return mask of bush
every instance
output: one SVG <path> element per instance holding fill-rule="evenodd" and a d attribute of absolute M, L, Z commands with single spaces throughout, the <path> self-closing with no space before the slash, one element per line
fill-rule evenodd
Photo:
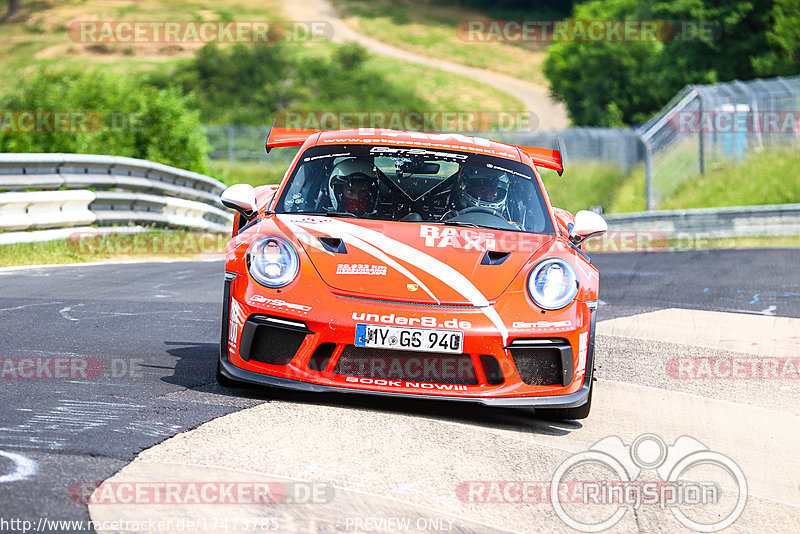
<path fill-rule="evenodd" d="M 260 125 L 269 124 L 277 112 L 286 110 L 307 111 L 394 110 L 410 109 L 424 111 L 431 106 L 415 94 L 413 88 L 391 84 L 384 76 L 367 65 L 368 53 L 362 46 L 352 43 L 335 46 L 331 57 L 321 54 L 305 57 L 277 42 L 252 46 L 236 45 L 223 48 L 210 44 L 201 49 L 195 58 L 179 66 L 172 75 L 157 75 L 151 79 L 154 84 L 165 87 L 173 86 L 195 95 L 204 122 L 219 124 Z"/>
<path fill-rule="evenodd" d="M 196 110 L 192 109 L 192 100 L 175 89 L 160 90 L 151 86 L 142 84 L 132 78 L 98 72 L 59 71 L 55 72 L 40 71 L 21 83 L 16 93 L 6 98 L 1 104 L 5 116 L 3 125 L 0 129 L 0 152 L 52 152 L 105 154 L 141 158 L 203 173 L 207 171 L 206 162 L 210 148 Z M 77 123 L 67 123 L 67 127 L 44 132 L 48 127 L 36 126 L 33 132 L 14 128 L 14 111 L 67 112 L 85 120 Z"/>

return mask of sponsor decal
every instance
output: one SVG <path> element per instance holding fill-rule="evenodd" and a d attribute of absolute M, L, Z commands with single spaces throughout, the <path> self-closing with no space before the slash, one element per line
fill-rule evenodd
<path fill-rule="evenodd" d="M 384 315 L 369 313 L 352 312 L 352 319 L 359 322 L 376 323 L 403 326 L 419 326 L 433 328 L 468 329 L 472 328 L 471 322 L 460 320 L 456 317 L 439 322 L 436 317 L 422 316 L 424 317 L 409 317 L 399 316 L 393 313 Z"/>
<path fill-rule="evenodd" d="M 302 224 L 306 225 L 317 224 L 323 221 L 321 216 L 313 217 L 315 216 L 292 216 L 288 218 L 289 222 L 296 224 Z M 297 236 L 299 240 L 302 237 L 307 237 L 304 235 L 300 236 Z M 301 240 L 305 244 L 309 244 L 305 242 Z"/>
<path fill-rule="evenodd" d="M 488 168 L 499 170 L 503 172 L 517 176 L 527 180 L 531 180 L 531 177 L 522 173 L 508 169 L 490 163 L 486 164 L 487 169 Z"/>
<path fill-rule="evenodd" d="M 336 274 L 345 275 L 370 275 L 374 276 L 379 275 L 384 277 L 387 273 L 387 266 L 383 265 L 355 264 L 337 264 Z"/>
<path fill-rule="evenodd" d="M 344 157 L 352 155 L 350 152 L 343 152 L 341 153 L 329 154 L 325 154 L 317 156 L 303 158 L 303 161 L 306 162 L 313 161 L 321 159 L 327 159 L 339 157 Z"/>
<path fill-rule="evenodd" d="M 578 367 L 576 371 L 576 379 L 580 380 L 585 376 L 586 370 L 586 365 L 588 350 L 588 340 L 589 332 L 587 331 L 579 334 L 578 353 Z"/>
<path fill-rule="evenodd" d="M 417 389 L 455 391 L 463 391 L 467 390 L 467 386 L 463 385 L 445 384 L 439 384 L 401 380 L 382 379 L 378 379 L 347 376 L 346 382 L 368 385 L 373 385 L 393 387 L 400 387 Z"/>
<path fill-rule="evenodd" d="M 260 295 L 253 295 L 247 300 L 247 304 L 252 305 L 267 306 L 277 308 L 281 308 L 300 312 L 304 313 L 310 311 L 313 307 L 299 304 L 290 303 L 280 299 L 274 299 Z"/>
<path fill-rule="evenodd" d="M 373 154 L 399 155 L 410 156 L 421 156 L 434 158 L 464 160 L 468 159 L 468 155 L 436 151 L 429 150 L 418 148 L 404 148 L 382 147 L 373 147 L 369 152 Z"/>
<path fill-rule="evenodd" d="M 519 321 L 513 322 L 512 327 L 520 329 L 555 329 L 570 328 L 572 324 L 571 320 L 559 321 L 546 321 L 529 322 L 523 322 Z"/>
<path fill-rule="evenodd" d="M 470 250 L 483 251 L 496 249 L 496 234 L 493 232 L 485 232 L 469 229 L 436 226 L 432 225 L 420 225 L 420 237 L 425 238 L 425 246 L 430 247 L 442 248 L 449 247 Z"/>
<path fill-rule="evenodd" d="M 503 148 L 498 150 L 492 149 L 492 142 L 486 139 L 453 133 L 434 134 L 410 131 L 396 132 L 384 130 L 378 130 L 371 128 L 359 128 L 358 133 L 361 137 L 351 137 L 325 138 L 318 140 L 322 144 L 332 144 L 369 143 L 378 145 L 391 144 L 413 145 L 438 149 L 465 150 L 464 144 L 469 145 L 468 150 L 472 153 L 477 153 L 502 156 L 508 157 L 509 153 L 508 149 Z"/>
<path fill-rule="evenodd" d="M 416 292 L 419 288 L 420 287 L 416 284 L 409 283 L 406 287 L 411 292 Z"/>
<path fill-rule="evenodd" d="M 237 348 L 237 344 L 240 330 L 244 323 L 245 318 L 245 314 L 241 306 L 235 298 L 231 298 L 228 337 L 229 352 L 233 352 Z"/>
<path fill-rule="evenodd" d="M 378 135 L 392 138 L 403 141 L 407 139 L 413 139 L 443 142 L 451 141 L 479 146 L 487 147 L 491 147 L 491 141 L 483 138 L 463 135 L 456 133 L 435 133 L 413 132 L 391 131 L 378 131 L 372 128 L 359 128 L 359 134 L 366 135 Z"/>

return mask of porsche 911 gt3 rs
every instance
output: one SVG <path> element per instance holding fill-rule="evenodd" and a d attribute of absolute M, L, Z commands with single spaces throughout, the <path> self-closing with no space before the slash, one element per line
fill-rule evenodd
<path fill-rule="evenodd" d="M 274 186 L 233 185 L 221 195 L 223 204 L 237 211 L 232 236 L 227 249 L 221 347 L 217 375 L 223 386 L 241 382 L 310 391 L 337 391 L 469 401 L 498 406 L 527 406 L 559 418 L 586 418 L 591 406 L 594 342 L 599 276 L 583 250 L 584 239 L 607 230 L 601 216 L 584 210 L 575 215 L 551 206 L 537 167 L 563 170 L 560 151 L 512 145 L 461 135 L 366 129 L 327 131 L 272 128 L 266 147 L 301 146 L 280 185 Z"/>

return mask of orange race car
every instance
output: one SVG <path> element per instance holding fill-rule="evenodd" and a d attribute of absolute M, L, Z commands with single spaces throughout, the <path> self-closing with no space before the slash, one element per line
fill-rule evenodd
<path fill-rule="evenodd" d="M 598 296 L 598 272 L 582 249 L 584 239 L 607 230 L 601 216 L 585 210 L 573 215 L 551 206 L 536 166 L 563 171 L 560 151 L 512 145 L 461 135 L 369 129 L 326 131 L 272 128 L 266 147 L 301 146 L 279 186 L 234 185 L 221 194 L 223 204 L 238 211 L 227 249 L 221 346 L 217 377 L 223 386 L 242 382 L 309 391 L 352 392 L 479 402 L 487 405 L 533 407 L 553 418 L 586 418 L 591 406 L 594 336 Z"/>

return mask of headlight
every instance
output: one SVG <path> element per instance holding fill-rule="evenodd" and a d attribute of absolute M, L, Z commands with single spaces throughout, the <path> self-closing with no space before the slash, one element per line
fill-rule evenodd
<path fill-rule="evenodd" d="M 541 262 L 534 267 L 528 278 L 528 290 L 532 299 L 539 307 L 549 310 L 555 310 L 563 308 L 572 302 L 578 292 L 578 282 L 577 275 L 573 267 L 563 259 L 551 258 Z"/>
<path fill-rule="evenodd" d="M 277 288 L 285 286 L 295 278 L 299 269 L 299 261 L 297 253 L 291 244 L 283 238 L 275 236 L 264 236 L 253 242 L 248 251 L 248 264 L 251 275 L 259 284 L 272 288 Z"/>

